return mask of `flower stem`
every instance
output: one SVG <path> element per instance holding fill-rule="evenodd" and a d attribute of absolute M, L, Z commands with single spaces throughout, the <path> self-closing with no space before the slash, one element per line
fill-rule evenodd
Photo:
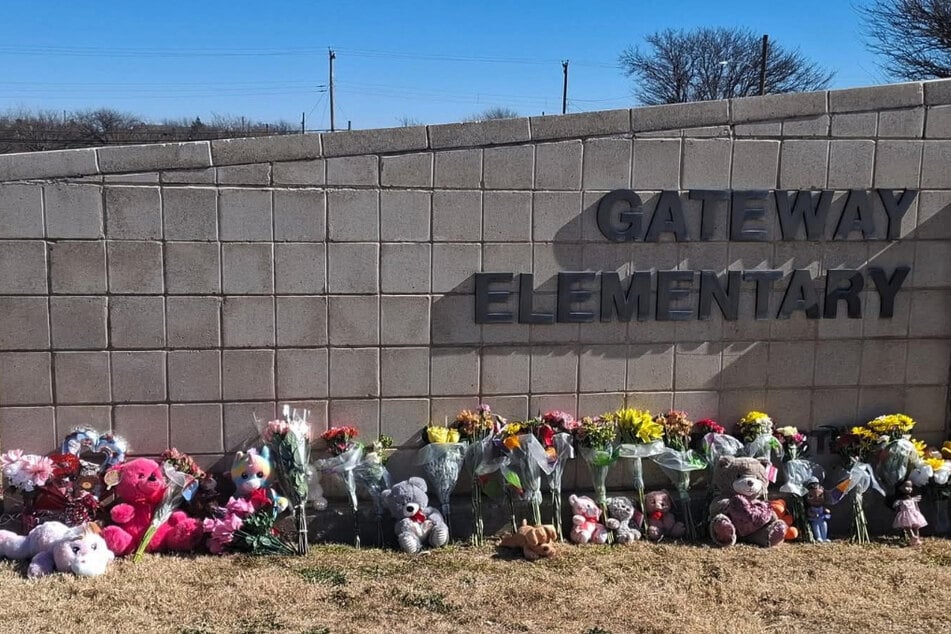
<path fill-rule="evenodd" d="M 151 523 L 142 538 L 133 558 L 133 562 L 137 563 L 140 562 L 147 548 L 151 542 L 159 526 L 159 524 Z"/>

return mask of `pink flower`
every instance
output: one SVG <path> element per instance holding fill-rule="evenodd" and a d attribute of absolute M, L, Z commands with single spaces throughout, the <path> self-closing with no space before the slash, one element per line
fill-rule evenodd
<path fill-rule="evenodd" d="M 203 527 L 206 532 L 210 532 L 211 536 L 208 544 L 209 550 L 213 553 L 218 554 L 224 551 L 226 545 L 230 544 L 233 540 L 233 535 L 235 531 L 240 530 L 243 524 L 243 520 L 235 514 L 227 514 L 224 518 L 218 519 L 208 519 L 203 522 Z"/>
<path fill-rule="evenodd" d="M 24 454 L 21 449 L 12 449 L 0 455 L 0 467 L 5 468 L 21 461 Z"/>
<path fill-rule="evenodd" d="M 52 477 L 55 466 L 51 459 L 45 456 L 28 455 L 22 459 L 22 469 L 34 486 L 43 486 Z"/>
<path fill-rule="evenodd" d="M 232 497 L 229 500 L 225 508 L 230 513 L 242 518 L 246 518 L 255 512 L 254 506 L 252 504 L 249 500 L 242 498 L 236 498 Z"/>
<path fill-rule="evenodd" d="M 491 409 L 489 405 L 484 403 L 480 403 L 477 409 L 478 412 L 484 415 L 487 414 L 491 413 Z"/>

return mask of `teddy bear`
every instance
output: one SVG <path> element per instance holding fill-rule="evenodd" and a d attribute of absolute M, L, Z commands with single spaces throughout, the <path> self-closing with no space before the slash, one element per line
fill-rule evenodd
<path fill-rule="evenodd" d="M 780 545 L 784 540 L 788 525 L 777 517 L 773 509 L 765 499 L 769 482 L 765 465 L 755 458 L 724 456 L 717 463 L 714 478 L 714 497 L 709 509 L 710 522 L 709 527 L 711 537 L 716 545 L 723 547 L 734 545 L 738 539 L 765 547 Z"/>
<path fill-rule="evenodd" d="M 779 498 L 769 501 L 770 505 L 777 517 L 783 521 L 787 526 L 784 538 L 785 541 L 792 541 L 798 538 L 799 534 L 798 528 L 795 525 L 795 520 L 791 513 L 788 511 L 785 500 Z"/>
<path fill-rule="evenodd" d="M 500 547 L 521 548 L 525 558 L 530 561 L 535 561 L 542 558 L 549 558 L 554 557 L 556 553 L 554 545 L 558 538 L 554 525 L 528 525 L 527 520 L 524 520 L 516 533 L 504 535 L 499 543 Z"/>
<path fill-rule="evenodd" d="M 668 490 L 659 490 L 647 493 L 644 500 L 646 520 L 646 538 L 652 541 L 661 541 L 664 537 L 678 538 L 683 536 L 686 529 L 683 523 L 677 520 L 672 512 L 673 502 Z"/>
<path fill-rule="evenodd" d="M 111 509 L 110 516 L 113 524 L 103 528 L 103 536 L 109 548 L 118 556 L 128 555 L 136 549 L 152 521 L 154 509 L 162 502 L 167 486 L 161 466 L 152 459 L 137 458 L 110 468 L 104 476 L 107 485 L 116 489 L 116 496 L 119 503 Z M 158 528 L 148 547 L 148 552 L 175 551 L 191 551 L 199 544 L 203 535 L 202 523 L 181 511 L 174 511 L 166 522 Z"/>
<path fill-rule="evenodd" d="M 68 526 L 60 522 L 50 521 L 37 526 L 24 536 L 5 530 L 0 530 L 0 556 L 14 560 L 31 559 L 27 572 L 28 577 L 33 578 L 50 574 L 54 571 L 71 572 L 79 576 L 99 576 L 104 574 L 110 562 L 114 561 L 114 554 L 107 546 L 100 533 L 99 526 L 93 522 L 74 527 Z"/>
<path fill-rule="evenodd" d="M 397 521 L 395 530 L 400 548 L 408 554 L 414 554 L 422 550 L 424 546 L 438 547 L 445 546 L 449 540 L 449 528 L 439 511 L 429 505 L 427 493 L 427 485 L 424 479 L 417 477 L 412 477 L 383 491 L 381 495 L 382 502 Z"/>
<path fill-rule="evenodd" d="M 609 517 L 605 523 L 607 528 L 614 531 L 617 543 L 626 545 L 641 539 L 641 533 L 638 527 L 642 524 L 643 514 L 635 508 L 634 504 L 628 497 L 611 497 L 607 501 L 607 510 Z"/>
<path fill-rule="evenodd" d="M 572 520 L 573 526 L 569 536 L 572 542 L 579 544 L 593 543 L 598 544 L 606 544 L 609 534 L 605 525 L 599 522 L 601 511 L 590 497 L 584 496 L 571 495 L 568 501 L 572 510 Z"/>

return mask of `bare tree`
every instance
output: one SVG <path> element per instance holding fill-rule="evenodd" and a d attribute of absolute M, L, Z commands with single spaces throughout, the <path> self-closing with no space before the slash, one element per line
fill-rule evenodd
<path fill-rule="evenodd" d="M 469 122 L 476 122 L 489 120 L 502 119 L 517 118 L 521 116 L 518 112 L 510 108 L 498 106 L 492 107 L 466 118 L 464 121 Z"/>
<path fill-rule="evenodd" d="M 690 31 L 667 29 L 646 36 L 646 50 L 631 46 L 620 55 L 619 62 L 623 73 L 636 81 L 634 94 L 641 103 L 651 105 L 731 98 L 758 94 L 762 47 L 762 37 L 747 29 L 704 27 Z M 796 50 L 788 50 L 771 41 L 769 45 L 765 79 L 766 94 L 819 90 L 827 87 L 834 74 L 805 58 Z"/>
<path fill-rule="evenodd" d="M 951 0 L 880 0 L 859 10 L 864 23 L 866 42 L 869 49 L 884 57 L 883 68 L 892 76 L 907 80 L 922 80 L 951 77 Z"/>

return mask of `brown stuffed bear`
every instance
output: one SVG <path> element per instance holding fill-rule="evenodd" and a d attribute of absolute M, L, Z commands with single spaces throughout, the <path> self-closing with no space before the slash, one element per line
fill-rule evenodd
<path fill-rule="evenodd" d="M 645 515 L 647 527 L 646 538 L 652 541 L 661 541 L 664 537 L 679 538 L 685 534 L 685 525 L 676 519 L 672 511 L 673 502 L 668 491 L 664 490 L 648 492 L 645 498 Z"/>
<path fill-rule="evenodd" d="M 742 457 L 737 458 L 725 456 L 717 462 L 714 480 L 714 499 L 710 506 L 710 535 L 717 546 L 733 546 L 738 539 L 762 546 L 776 546 L 783 542 L 788 525 L 778 518 L 766 498 L 768 483 L 765 465 L 755 458 Z"/>
<path fill-rule="evenodd" d="M 499 545 L 503 547 L 522 548 L 524 557 L 530 561 L 534 561 L 543 558 L 549 558 L 555 556 L 554 544 L 557 540 L 557 534 L 554 527 L 550 525 L 544 525 L 532 526 L 528 525 L 526 520 L 524 520 L 516 533 L 503 536 Z"/>

